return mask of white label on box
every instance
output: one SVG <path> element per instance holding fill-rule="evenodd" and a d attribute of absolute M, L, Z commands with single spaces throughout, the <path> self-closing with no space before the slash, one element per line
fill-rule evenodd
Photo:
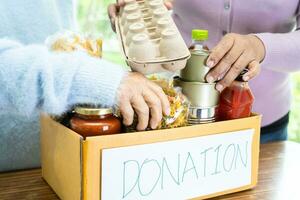
<path fill-rule="evenodd" d="M 178 200 L 194 198 L 251 184 L 252 148 L 254 129 L 250 129 L 234 132 L 176 140 L 172 141 L 108 149 L 102 150 L 102 191 L 101 189 L 102 200 L 136 200 L 145 199 L 149 200 L 168 199 Z"/>

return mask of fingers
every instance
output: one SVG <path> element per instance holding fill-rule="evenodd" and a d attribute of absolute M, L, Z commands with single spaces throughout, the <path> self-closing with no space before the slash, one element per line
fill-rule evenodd
<path fill-rule="evenodd" d="M 157 85 L 154 83 L 150 81 L 149 82 L 149 86 L 154 93 L 159 97 L 161 104 L 162 110 L 165 116 L 166 115 L 170 115 L 170 104 L 166 95 L 162 89 L 162 88 Z"/>
<path fill-rule="evenodd" d="M 123 124 L 127 126 L 129 126 L 133 123 L 134 115 L 134 111 L 132 107 L 129 99 L 127 98 L 120 100 L 120 104 L 119 106 L 121 114 L 123 118 Z"/>
<path fill-rule="evenodd" d="M 151 115 L 150 124 L 151 129 L 156 129 L 159 124 L 162 118 L 162 105 L 159 98 L 158 97 L 155 93 L 150 90 L 146 91 L 148 92 L 145 92 L 143 97 L 147 104 L 150 109 L 151 112 L 150 117 Z"/>
<path fill-rule="evenodd" d="M 163 113 L 169 116 L 170 112 L 170 107 L 168 99 L 161 87 L 160 87 L 140 74 L 133 72 L 127 75 L 120 84 L 117 100 L 121 113 L 124 119 L 123 123 L 127 126 L 131 125 L 133 121 L 134 111 L 138 117 L 138 124 L 136 128 L 138 130 L 145 130 L 148 126 L 154 129 L 158 126 L 162 118 Z"/>
<path fill-rule="evenodd" d="M 253 78 L 259 74 L 260 72 L 260 65 L 258 61 L 255 60 L 251 62 L 248 66 L 249 71 L 245 74 L 243 76 L 243 80 L 246 81 L 247 81 Z"/>
<path fill-rule="evenodd" d="M 164 3 L 168 10 L 172 10 L 173 9 L 173 5 L 172 2 L 166 2 Z"/>
<path fill-rule="evenodd" d="M 220 62 L 220 61 L 225 55 L 231 49 L 234 44 L 234 39 L 233 35 L 235 34 L 229 34 L 225 36 L 224 36 L 220 42 L 213 48 L 210 55 L 207 60 L 207 66 L 211 68 L 213 67 Z"/>
<path fill-rule="evenodd" d="M 108 7 L 108 13 L 111 25 L 111 27 L 114 32 L 116 31 L 115 26 L 115 19 L 117 15 L 118 11 L 118 5 L 116 4 L 110 4 Z"/>
<path fill-rule="evenodd" d="M 149 121 L 149 110 L 148 106 L 143 98 L 143 97 L 138 95 L 133 98 L 132 98 L 131 102 L 134 109 L 138 116 L 138 124 L 136 128 L 139 131 L 145 130 L 147 128 Z"/>
<path fill-rule="evenodd" d="M 123 0 L 117 0 L 117 3 L 119 7 L 121 7 L 125 6 L 125 1 Z"/>
<path fill-rule="evenodd" d="M 108 6 L 108 12 L 107 10 L 109 17 L 110 21 L 112 30 L 115 32 L 116 31 L 115 26 L 115 21 L 116 17 L 119 12 L 121 7 L 125 6 L 125 1 L 123 0 L 117 0 L 117 3 L 111 4 Z"/>
<path fill-rule="evenodd" d="M 239 75 L 248 64 L 254 60 L 248 55 L 244 53 L 245 54 L 242 54 L 232 66 L 226 74 L 223 79 L 218 82 L 216 86 L 216 89 L 220 92 L 222 92 L 222 90 L 230 85 Z"/>
<path fill-rule="evenodd" d="M 207 82 L 212 83 L 216 81 L 217 80 L 221 79 L 223 74 L 225 74 L 236 61 L 241 55 L 243 52 L 243 47 L 242 49 L 240 45 L 234 45 L 229 51 L 219 62 L 214 68 L 210 70 L 206 77 Z"/>

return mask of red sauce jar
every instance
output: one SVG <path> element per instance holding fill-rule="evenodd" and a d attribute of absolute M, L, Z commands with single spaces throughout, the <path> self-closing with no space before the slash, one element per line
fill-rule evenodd
<path fill-rule="evenodd" d="M 251 115 L 252 106 L 254 101 L 254 97 L 247 82 L 243 81 L 242 76 L 247 72 L 245 71 L 228 87 L 222 91 L 221 95 L 220 96 L 220 101 L 218 109 L 218 120 L 227 120 L 248 117 Z"/>
<path fill-rule="evenodd" d="M 75 115 L 71 118 L 70 123 L 71 129 L 73 130 L 84 137 L 104 135 L 108 135 L 120 133 L 121 131 L 121 123 L 119 119 L 115 116 L 114 117 L 113 110 L 110 108 L 94 108 L 80 107 L 76 107 L 74 111 L 75 111 Z"/>

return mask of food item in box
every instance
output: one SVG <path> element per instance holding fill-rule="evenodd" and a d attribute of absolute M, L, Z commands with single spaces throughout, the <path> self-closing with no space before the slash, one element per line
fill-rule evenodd
<path fill-rule="evenodd" d="M 183 93 L 187 96 L 191 103 L 191 106 L 189 112 L 189 124 L 193 125 L 196 124 L 210 123 L 216 121 L 216 109 L 218 105 L 220 93 L 216 89 L 216 83 L 206 83 L 206 74 L 209 72 L 210 68 L 206 66 L 206 60 L 209 54 L 209 53 L 204 47 L 204 43 L 208 38 L 208 30 L 200 30 L 196 29 L 192 30 L 193 48 L 190 49 L 191 53 L 191 57 L 188 59 L 186 67 L 180 71 L 180 77 L 174 78 L 174 83 L 179 86 L 182 87 Z"/>
<path fill-rule="evenodd" d="M 110 108 L 95 108 L 79 106 L 74 109 L 75 113 L 73 117 L 71 118 L 70 122 L 70 126 L 72 130 L 73 130 L 84 137 L 103 135 L 107 135 L 116 134 L 121 132 L 121 123 L 119 119 L 115 116 L 114 117 L 113 110 Z"/>
<path fill-rule="evenodd" d="M 219 102 L 219 99 L 220 93 L 215 89 L 216 83 L 189 82 L 185 81 L 184 81 L 179 77 L 174 77 L 174 85 L 181 87 L 182 89 L 183 94 L 188 98 L 191 104 L 190 111 L 190 117 L 189 119 L 192 125 L 198 122 L 201 123 L 213 122 L 215 119 L 215 110 Z"/>
<path fill-rule="evenodd" d="M 220 98 L 220 104 L 218 110 L 218 118 L 221 120 L 227 120 L 248 117 L 251 115 L 252 106 L 254 101 L 254 97 L 248 84 L 248 82 L 243 80 L 243 75 L 249 70 L 244 70 L 229 87 L 225 88 L 222 92 Z"/>
<path fill-rule="evenodd" d="M 171 110 L 170 115 L 166 116 L 163 116 L 163 117 L 157 129 L 167 129 L 185 126 L 188 125 L 188 118 L 189 102 L 187 98 L 181 93 L 181 89 L 178 87 L 173 87 L 173 83 L 163 79 L 158 79 L 157 77 L 153 76 L 149 78 L 151 80 L 160 86 L 168 97 L 168 99 L 170 103 Z M 137 118 L 136 116 L 132 125 L 128 127 L 127 126 L 125 132 L 132 132 L 136 131 L 137 122 Z M 150 128 L 146 129 L 150 131 Z"/>
<path fill-rule="evenodd" d="M 88 53 L 89 55 L 100 58 L 102 57 L 102 40 L 100 39 L 94 39 L 90 37 L 85 37 L 76 33 L 68 31 L 65 32 L 59 33 L 58 33 L 54 35 L 47 38 L 46 43 L 46 44 L 50 50 L 55 51 L 64 51 L 68 52 L 75 51 L 83 51 Z"/>

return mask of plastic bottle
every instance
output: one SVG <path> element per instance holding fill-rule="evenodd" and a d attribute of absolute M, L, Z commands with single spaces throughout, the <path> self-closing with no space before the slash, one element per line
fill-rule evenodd
<path fill-rule="evenodd" d="M 191 55 L 191 56 L 187 62 L 187 63 L 186 67 L 182 70 L 181 71 L 180 76 L 182 80 L 190 82 L 206 82 L 205 77 L 208 72 L 209 72 L 210 68 L 206 66 L 206 60 L 209 54 L 209 53 L 204 47 L 204 43 L 208 38 L 208 32 L 209 31 L 205 30 L 194 29 L 193 31 L 192 29 L 192 35 L 193 43 L 190 49 Z"/>
<path fill-rule="evenodd" d="M 208 30 L 193 29 L 192 32 L 192 42 L 193 40 L 192 48 L 193 46 L 192 50 L 195 51 L 203 51 L 207 52 L 206 51 L 204 47 L 204 43 L 208 38 Z"/>

